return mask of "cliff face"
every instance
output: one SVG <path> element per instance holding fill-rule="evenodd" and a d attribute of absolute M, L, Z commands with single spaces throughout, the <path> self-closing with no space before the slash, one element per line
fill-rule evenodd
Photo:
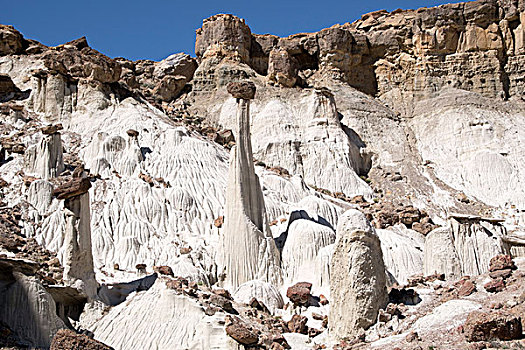
<path fill-rule="evenodd" d="M 282 38 L 271 35 L 253 35 L 242 19 L 229 15 L 218 15 L 207 19 L 197 33 L 196 54 L 201 61 L 211 56 L 231 58 L 248 65 L 257 72 L 285 86 L 313 84 L 320 75 L 327 74 L 386 102 L 397 111 L 410 114 L 413 103 L 429 97 L 434 93 L 447 86 L 480 93 L 488 97 L 507 98 L 511 96 L 521 97 L 523 87 L 521 82 L 523 55 L 525 51 L 523 36 L 524 5 L 520 1 L 486 0 L 413 10 L 379 11 L 364 15 L 357 21 L 324 29 L 316 33 L 304 33 Z"/>

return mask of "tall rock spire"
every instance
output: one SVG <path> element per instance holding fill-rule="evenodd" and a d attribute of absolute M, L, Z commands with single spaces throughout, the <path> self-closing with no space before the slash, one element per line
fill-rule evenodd
<path fill-rule="evenodd" d="M 232 147 L 226 195 L 225 221 L 221 239 L 221 249 L 219 253 L 219 266 L 225 277 L 223 283 L 225 287 L 236 288 L 243 283 L 255 279 L 260 279 L 275 284 L 281 283 L 281 275 L 279 253 L 273 240 L 266 217 L 264 200 L 258 177 L 255 173 L 251 144 L 249 110 L 250 99 L 254 99 L 255 91 L 255 85 L 250 82 L 228 84 L 228 92 L 237 99 L 237 135 L 236 146 Z"/>
<path fill-rule="evenodd" d="M 95 278 L 91 240 L 91 230 L 90 199 L 88 190 L 91 186 L 89 179 L 82 177 L 82 173 L 70 181 L 61 185 L 54 190 L 54 195 L 59 199 L 64 199 L 64 213 L 66 220 L 66 229 L 64 243 L 66 246 L 66 250 L 63 263 L 64 269 L 64 281 L 81 289 L 90 300 L 95 299 L 98 285 Z"/>

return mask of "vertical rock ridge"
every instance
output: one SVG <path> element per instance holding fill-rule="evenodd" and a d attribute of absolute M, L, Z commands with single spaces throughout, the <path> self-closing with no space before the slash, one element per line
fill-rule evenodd
<path fill-rule="evenodd" d="M 58 176 L 64 169 L 63 155 L 61 134 L 53 129 L 50 133 L 45 132 L 39 143 L 26 151 L 25 158 L 25 166 L 26 172 L 40 177 L 44 179 L 54 178 Z"/>

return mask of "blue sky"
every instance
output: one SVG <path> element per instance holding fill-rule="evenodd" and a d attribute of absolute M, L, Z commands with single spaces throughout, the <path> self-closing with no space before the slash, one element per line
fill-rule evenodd
<path fill-rule="evenodd" d="M 195 30 L 201 26 L 203 19 L 218 13 L 231 13 L 245 19 L 253 33 L 263 34 L 269 33 L 284 37 L 295 33 L 317 31 L 337 23 L 353 22 L 365 13 L 381 9 L 389 10 L 436 6 L 441 4 L 460 1 L 434 0 L 411 0 L 391 1 L 383 0 L 353 1 L 331 0 L 269 0 L 250 1 L 230 0 L 226 1 L 196 0 L 175 1 L 159 0 L 135 1 L 67 0 L 0 0 L 0 23 L 13 25 L 27 37 L 51 46 L 58 45 L 85 35 L 92 47 L 111 57 L 125 57 L 132 60 L 143 59 L 160 60 L 173 53 L 184 51 L 194 56 Z"/>

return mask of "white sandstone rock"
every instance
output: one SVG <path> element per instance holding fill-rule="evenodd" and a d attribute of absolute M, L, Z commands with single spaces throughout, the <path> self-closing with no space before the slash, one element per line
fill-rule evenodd
<path fill-rule="evenodd" d="M 349 210 L 340 218 L 337 230 L 338 239 L 331 262 L 330 287 L 331 306 L 329 318 L 329 331 L 332 338 L 339 339 L 355 336 L 360 329 L 366 329 L 375 323 L 379 309 L 385 307 L 388 301 L 385 268 L 379 240 L 375 232 L 366 222 L 365 215 L 356 210 Z"/>

